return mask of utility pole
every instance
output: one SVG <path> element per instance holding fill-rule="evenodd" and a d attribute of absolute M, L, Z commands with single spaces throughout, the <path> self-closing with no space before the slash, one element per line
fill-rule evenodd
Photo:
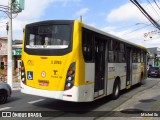
<path fill-rule="evenodd" d="M 9 15 L 8 20 L 8 27 L 9 25 L 8 32 L 8 53 L 7 68 L 7 83 L 11 86 L 9 87 L 13 88 L 13 81 L 12 66 L 12 0 L 8 0 L 8 17 Z"/>
<path fill-rule="evenodd" d="M 82 14 L 80 17 L 80 22 L 82 22 Z"/>

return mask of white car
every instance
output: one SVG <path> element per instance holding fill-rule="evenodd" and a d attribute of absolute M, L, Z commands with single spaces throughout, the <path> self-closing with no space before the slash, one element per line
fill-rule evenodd
<path fill-rule="evenodd" d="M 0 82 L 0 104 L 3 104 L 7 102 L 8 97 L 10 97 L 12 92 L 11 89 L 11 88 L 8 84 L 1 81 Z"/>

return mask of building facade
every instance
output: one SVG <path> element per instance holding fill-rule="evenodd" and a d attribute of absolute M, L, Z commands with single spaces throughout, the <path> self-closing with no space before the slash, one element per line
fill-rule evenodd
<path fill-rule="evenodd" d="M 12 66 L 13 74 L 15 78 L 14 79 L 18 78 L 19 80 L 20 78 L 20 66 L 21 62 L 22 46 L 22 41 L 20 40 L 16 40 L 12 42 L 13 46 L 12 44 Z M 0 37 L 0 79 L 7 79 L 5 78 L 7 75 L 7 58 L 8 50 L 7 52 L 8 41 L 7 37 Z"/>
<path fill-rule="evenodd" d="M 6 69 L 7 63 L 7 38 L 5 37 L 0 37 L 0 70 L 2 70 Z"/>

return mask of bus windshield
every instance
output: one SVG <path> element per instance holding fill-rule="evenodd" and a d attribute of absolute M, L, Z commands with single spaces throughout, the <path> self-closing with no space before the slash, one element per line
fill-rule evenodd
<path fill-rule="evenodd" d="M 40 25 L 38 26 L 29 26 L 27 27 L 26 40 L 26 48 L 31 49 L 64 49 L 68 48 L 71 43 L 71 29 L 70 25 Z"/>

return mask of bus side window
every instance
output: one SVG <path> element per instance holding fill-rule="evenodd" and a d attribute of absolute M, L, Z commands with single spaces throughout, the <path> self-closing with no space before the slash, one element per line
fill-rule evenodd
<path fill-rule="evenodd" d="M 137 52 L 137 58 L 138 62 L 141 62 L 140 50 L 138 51 Z"/>
<path fill-rule="evenodd" d="M 113 40 L 109 40 L 108 48 L 109 48 L 108 61 L 112 63 L 113 61 L 114 63 L 114 58 L 113 45 Z"/>
<path fill-rule="evenodd" d="M 133 58 L 133 62 L 136 63 L 138 62 L 137 51 L 136 49 L 133 49 L 133 53 L 132 54 Z"/>
<path fill-rule="evenodd" d="M 109 57 L 109 62 L 113 62 L 114 60 L 114 56 L 113 51 L 109 51 L 109 55 L 108 59 Z"/>
<path fill-rule="evenodd" d="M 89 31 L 83 29 L 82 38 L 82 48 L 85 61 L 89 62 L 93 61 L 93 36 L 91 32 L 87 32 Z"/>
<path fill-rule="evenodd" d="M 141 53 L 141 62 L 144 62 L 144 55 L 142 50 Z"/>
<path fill-rule="evenodd" d="M 124 43 L 120 43 L 120 48 L 119 46 L 120 50 L 117 52 L 119 53 L 118 58 L 118 62 L 122 63 L 125 62 L 125 47 Z"/>

